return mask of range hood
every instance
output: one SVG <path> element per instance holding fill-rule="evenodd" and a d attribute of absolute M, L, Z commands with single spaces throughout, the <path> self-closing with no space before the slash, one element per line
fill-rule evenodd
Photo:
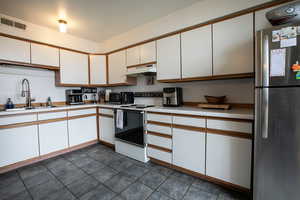
<path fill-rule="evenodd" d="M 129 76 L 147 75 L 155 75 L 157 71 L 156 66 L 156 64 L 150 64 L 146 65 L 132 66 L 127 68 L 127 72 L 126 75 Z"/>

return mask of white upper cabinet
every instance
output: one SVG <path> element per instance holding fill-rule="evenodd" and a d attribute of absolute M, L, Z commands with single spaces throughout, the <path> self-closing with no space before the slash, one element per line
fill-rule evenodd
<path fill-rule="evenodd" d="M 109 58 L 109 84 L 113 84 L 124 83 L 126 82 L 126 51 L 124 50 L 125 51 L 120 51 L 115 53 L 109 54 L 108 60 Z"/>
<path fill-rule="evenodd" d="M 130 48 L 126 50 L 126 65 L 129 66 L 136 65 L 140 64 L 140 46 L 135 46 L 137 47 Z"/>
<path fill-rule="evenodd" d="M 157 80 L 178 79 L 182 78 L 181 77 L 181 60 L 180 39 L 180 35 L 178 34 L 173 36 L 172 36 L 158 40 L 157 43 Z"/>
<path fill-rule="evenodd" d="M 102 55 L 90 55 L 90 83 L 93 84 L 107 84 L 106 75 L 106 56 Z"/>
<path fill-rule="evenodd" d="M 241 16 L 217 23 L 213 25 L 213 75 L 220 75 L 237 74 L 248 73 L 253 72 L 253 14 L 252 13 L 245 15 Z"/>
<path fill-rule="evenodd" d="M 59 67 L 59 49 L 57 48 L 51 47 L 49 46 L 32 43 L 31 44 L 31 63 L 33 64 L 37 64 L 42 65 Z"/>
<path fill-rule="evenodd" d="M 154 41 L 152 42 L 151 42 L 144 44 L 140 46 L 140 60 L 141 64 L 145 63 L 154 62 L 156 61 L 156 42 Z"/>
<path fill-rule="evenodd" d="M 88 55 L 70 51 L 66 50 L 60 50 L 60 73 L 61 83 L 64 84 L 87 84 L 89 83 L 88 79 L 89 75 L 88 72 Z"/>
<path fill-rule="evenodd" d="M 13 39 L 6 37 L 0 36 L 0 59 L 11 61 L 27 63 L 30 63 L 30 44 L 29 42 Z"/>
<path fill-rule="evenodd" d="M 212 29 L 211 25 L 210 25 L 199 28 L 181 34 L 181 40 L 182 62 L 182 78 L 187 78 L 204 77 L 211 76 L 212 74 Z"/>

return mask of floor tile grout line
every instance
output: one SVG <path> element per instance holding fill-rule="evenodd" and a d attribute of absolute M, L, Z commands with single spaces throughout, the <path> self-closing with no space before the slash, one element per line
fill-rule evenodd
<path fill-rule="evenodd" d="M 27 191 L 29 195 L 32 200 L 34 199 L 31 193 L 30 192 L 29 188 L 27 187 L 22 177 L 21 176 L 19 171 L 17 169 L 16 172 L 19 178 L 22 182 L 24 186 L 26 191 Z"/>

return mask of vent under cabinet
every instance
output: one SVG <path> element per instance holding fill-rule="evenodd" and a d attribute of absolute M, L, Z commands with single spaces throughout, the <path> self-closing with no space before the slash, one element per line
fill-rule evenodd
<path fill-rule="evenodd" d="M 19 29 L 26 30 L 26 25 L 22 23 L 18 22 L 2 17 L 1 18 L 1 24 L 8 25 L 6 26 L 11 26 Z"/>

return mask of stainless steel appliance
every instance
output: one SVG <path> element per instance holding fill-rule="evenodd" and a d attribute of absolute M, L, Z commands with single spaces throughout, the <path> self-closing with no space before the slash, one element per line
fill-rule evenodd
<path fill-rule="evenodd" d="M 112 104 L 121 104 L 121 94 L 120 93 L 112 92 L 110 93 L 109 94 L 109 103 Z"/>
<path fill-rule="evenodd" d="M 281 25 L 291 23 L 299 23 L 300 21 L 300 1 L 296 1 L 296 2 L 291 3 L 274 9 L 266 13 L 266 16 L 272 25 Z"/>
<path fill-rule="evenodd" d="M 121 104 L 133 104 L 134 102 L 134 93 L 132 92 L 122 92 L 120 93 L 121 97 Z"/>
<path fill-rule="evenodd" d="M 181 106 L 183 102 L 182 92 L 182 88 L 177 87 L 174 87 L 170 88 L 163 88 L 163 106 L 167 106 L 172 107 Z"/>
<path fill-rule="evenodd" d="M 83 99 L 83 94 L 81 89 L 69 89 L 67 90 L 66 91 L 66 103 L 69 105 L 73 105 L 84 104 Z"/>
<path fill-rule="evenodd" d="M 299 64 L 300 58 L 300 38 L 292 27 L 288 26 L 282 26 L 260 31 L 257 35 L 256 85 L 255 94 L 256 98 L 255 123 L 254 163 L 254 176 L 253 195 L 255 200 L 298 200 L 300 196 L 300 125 L 299 121 L 300 111 L 300 68 Z M 283 35 L 276 37 L 278 33 Z"/>

